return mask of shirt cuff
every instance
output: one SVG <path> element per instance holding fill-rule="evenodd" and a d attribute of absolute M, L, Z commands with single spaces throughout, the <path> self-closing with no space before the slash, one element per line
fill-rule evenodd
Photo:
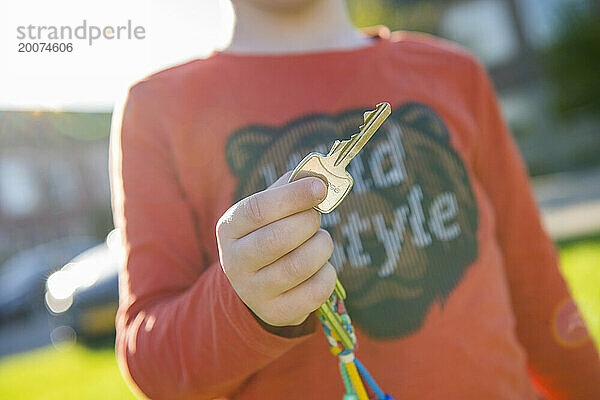
<path fill-rule="evenodd" d="M 314 331 L 306 335 L 290 338 L 277 335 L 267 331 L 260 324 L 234 290 L 219 264 L 217 262 L 215 274 L 215 286 L 220 288 L 217 292 L 218 302 L 226 319 L 238 336 L 249 348 L 270 358 L 276 358 L 282 355 L 286 352 L 314 335 Z"/>

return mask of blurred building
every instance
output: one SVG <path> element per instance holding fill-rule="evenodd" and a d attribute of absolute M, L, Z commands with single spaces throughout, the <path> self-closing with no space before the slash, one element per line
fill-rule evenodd
<path fill-rule="evenodd" d="M 566 35 L 570 35 L 579 18 L 588 19 L 595 18 L 594 30 L 600 25 L 600 0 L 376 0 L 372 1 L 348 0 L 351 13 L 358 26 L 384 24 L 395 30 L 412 30 L 428 32 L 459 43 L 474 53 L 486 66 L 496 86 L 505 116 L 518 142 L 532 174 L 537 175 L 589 167 L 600 163 L 600 117 L 598 113 L 572 112 L 570 118 L 563 118 L 557 114 L 553 101 L 564 93 L 558 91 L 561 82 L 556 82 L 557 77 L 550 74 L 546 65 L 550 57 L 561 58 L 562 54 L 552 49 Z M 582 70 L 581 75 L 594 75 L 592 83 L 597 89 L 600 79 L 591 66 Z M 594 59 L 592 54 L 583 54 L 578 58 L 570 63 L 588 64 Z M 586 43 L 580 42 L 581 52 L 586 53 Z M 573 86 L 586 84 L 573 79 Z"/>
<path fill-rule="evenodd" d="M 19 251 L 50 240 L 77 235 L 92 235 L 102 238 L 111 228 L 108 176 L 108 136 L 110 125 L 110 114 L 35 112 L 7 112 L 0 112 L 0 261 Z"/>

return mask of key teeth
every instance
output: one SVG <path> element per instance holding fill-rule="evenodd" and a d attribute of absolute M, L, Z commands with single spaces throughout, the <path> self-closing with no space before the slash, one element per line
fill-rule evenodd
<path fill-rule="evenodd" d="M 348 139 L 340 141 L 341 140 L 336 140 L 333 145 L 329 153 L 328 152 L 329 155 L 337 153 L 344 150 L 344 148 L 350 144 L 353 140 L 355 140 L 359 133 L 355 133 Z"/>
<path fill-rule="evenodd" d="M 336 139 L 330 150 L 328 154 L 329 155 L 333 154 L 337 149 L 341 143 L 341 141 Z"/>
<path fill-rule="evenodd" d="M 374 111 L 368 111 L 363 114 L 363 119 L 365 123 L 367 122 L 370 117 L 374 114 L 375 114 L 376 110 L 372 110 Z M 364 124 L 360 127 L 364 126 Z"/>
<path fill-rule="evenodd" d="M 367 124 L 370 118 L 375 115 L 380 108 L 384 110 L 392 110 L 391 109 L 391 108 L 387 102 L 384 102 L 377 104 L 376 109 L 371 111 L 368 111 L 364 112 L 363 117 L 363 122 L 365 122 L 358 127 L 359 131 L 362 131 L 363 127 Z M 388 111 L 386 117 L 390 112 Z"/>
<path fill-rule="evenodd" d="M 364 123 L 359 126 L 359 132 L 355 133 L 348 139 L 340 141 L 341 140 L 336 140 L 333 145 L 328 154 L 328 156 L 336 158 L 333 165 L 336 167 L 341 165 L 342 161 L 356 144 L 366 125 L 371 122 L 372 119 L 375 118 L 378 112 L 383 111 L 383 121 L 387 118 L 391 112 L 391 108 L 387 102 L 378 103 L 375 110 L 367 111 L 363 114 Z M 345 169 L 350 160 L 343 165 Z"/>

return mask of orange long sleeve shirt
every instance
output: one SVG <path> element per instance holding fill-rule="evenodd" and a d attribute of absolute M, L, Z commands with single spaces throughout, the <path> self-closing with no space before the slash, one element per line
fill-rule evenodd
<path fill-rule="evenodd" d="M 263 189 L 312 151 L 326 152 L 334 140 L 349 137 L 361 123 L 362 113 L 381 101 L 391 102 L 393 113 L 348 168 L 356 183 L 348 198 L 331 214 L 323 215 L 323 225 L 334 238 L 335 250 L 331 260 L 348 292 L 347 307 L 355 325 L 359 343 L 358 356 L 385 391 L 397 399 L 535 399 L 534 386 L 551 399 L 600 399 L 600 362 L 559 272 L 555 249 L 542 228 L 524 165 L 501 117 L 492 86 L 483 68 L 469 55 L 454 45 L 424 35 L 394 33 L 382 29 L 367 48 L 288 55 L 238 55 L 216 52 L 212 56 L 162 71 L 132 86 L 121 116 L 116 116 L 111 141 L 111 177 L 115 222 L 125 236 L 126 262 L 120 274 L 120 306 L 117 318 L 117 354 L 121 370 L 149 397 L 159 399 L 340 399 L 344 391 L 337 366 L 320 329 L 303 337 L 285 338 L 264 331 L 233 290 L 220 266 L 214 231 L 217 220 L 235 201 Z"/>

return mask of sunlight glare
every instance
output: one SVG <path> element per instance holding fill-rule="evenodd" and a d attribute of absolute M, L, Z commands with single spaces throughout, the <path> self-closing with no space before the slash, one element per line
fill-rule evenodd
<path fill-rule="evenodd" d="M 59 0 L 51 2 L 40 0 L 22 0 L 0 4 L 0 53 L 6 55 L 0 80 L 0 109 L 94 111 L 111 111 L 116 100 L 129 85 L 155 71 L 195 58 L 207 57 L 214 49 L 225 47 L 231 38 L 233 23 L 233 11 L 229 0 L 200 1 L 196 0 L 182 0 L 175 2 L 164 0 L 132 0 L 125 2 L 117 0 L 106 0 L 98 3 L 75 0 Z M 17 26 L 81 26 L 84 18 L 88 24 L 102 27 L 125 25 L 130 19 L 135 26 L 145 27 L 146 37 L 142 40 L 97 40 L 91 46 L 84 40 L 56 40 L 52 43 L 72 42 L 74 46 L 71 53 L 50 52 L 22 53 L 17 52 L 20 42 L 32 42 L 36 40 L 17 40 Z"/>

